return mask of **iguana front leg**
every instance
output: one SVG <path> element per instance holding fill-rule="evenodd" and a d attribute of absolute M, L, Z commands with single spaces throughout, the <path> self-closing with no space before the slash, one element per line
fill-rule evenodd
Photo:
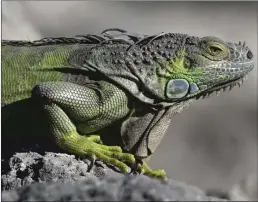
<path fill-rule="evenodd" d="M 58 146 L 65 151 L 80 156 L 87 156 L 93 159 L 99 159 L 106 163 L 110 164 L 119 168 L 122 173 L 128 173 L 128 167 L 126 163 L 131 165 L 136 162 L 133 155 L 128 153 L 123 153 L 121 148 L 117 146 L 108 146 L 102 145 L 99 136 L 85 136 L 78 134 L 95 132 L 127 114 L 129 110 L 127 107 L 127 99 L 124 93 L 110 84 L 101 85 L 97 88 L 92 88 L 71 83 L 65 82 L 48 82 L 37 85 L 32 92 L 32 97 L 39 105 L 43 109 L 50 132 Z"/>

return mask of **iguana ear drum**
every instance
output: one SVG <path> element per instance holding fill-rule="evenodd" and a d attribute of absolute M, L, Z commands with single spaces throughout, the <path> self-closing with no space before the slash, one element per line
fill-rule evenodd
<path fill-rule="evenodd" d="M 189 82 L 184 79 L 171 79 L 167 84 L 166 91 L 166 95 L 169 99 L 178 98 L 182 98 L 187 95 L 189 88 Z"/>

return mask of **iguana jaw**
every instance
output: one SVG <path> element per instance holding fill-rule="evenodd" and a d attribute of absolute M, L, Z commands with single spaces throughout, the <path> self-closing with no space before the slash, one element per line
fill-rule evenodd
<path fill-rule="evenodd" d="M 223 83 L 218 85 L 215 85 L 214 87 L 195 96 L 195 99 L 204 98 L 210 97 L 212 95 L 216 93 L 216 95 L 220 95 L 219 94 L 223 89 L 223 92 L 228 91 L 226 90 L 231 91 L 233 87 L 235 87 L 237 84 L 239 87 L 243 85 L 244 81 L 247 79 L 247 75 L 246 75 L 243 77 L 239 78 L 232 81 Z"/>

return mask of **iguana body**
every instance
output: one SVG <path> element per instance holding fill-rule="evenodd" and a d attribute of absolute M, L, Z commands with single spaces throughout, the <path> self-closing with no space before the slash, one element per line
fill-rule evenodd
<path fill-rule="evenodd" d="M 72 38 L 48 38 L 34 42 L 6 41 L 2 42 L 2 96 L 3 116 L 8 118 L 8 106 L 27 100 L 36 105 L 36 109 L 43 112 L 44 120 L 42 125 L 47 127 L 56 144 L 65 151 L 80 156 L 88 156 L 94 159 L 98 159 L 118 167 L 124 173 L 128 172 L 128 165 L 132 167 L 136 159 L 144 159 L 152 154 L 166 132 L 172 116 L 182 111 L 195 98 L 206 95 L 227 86 L 231 86 L 242 79 L 253 67 L 251 51 L 245 46 L 225 42 L 213 37 L 198 38 L 182 34 L 164 33 L 152 36 L 142 36 L 130 35 L 123 30 L 120 35 L 110 35 L 107 30 L 101 35 L 89 35 Z M 145 163 L 137 167 L 147 175 L 155 177 L 165 177 L 165 172 L 161 170 L 151 171 Z M 109 146 L 102 144 L 104 139 L 115 145 Z M 116 137 L 110 134 L 117 133 Z"/>

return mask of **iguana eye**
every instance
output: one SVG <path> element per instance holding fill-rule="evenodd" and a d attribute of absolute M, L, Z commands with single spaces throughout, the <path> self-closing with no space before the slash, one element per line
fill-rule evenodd
<path fill-rule="evenodd" d="M 206 52 L 209 54 L 206 56 L 210 56 L 212 59 L 217 60 L 225 59 L 229 57 L 229 51 L 227 47 L 223 44 L 218 42 L 212 41 L 207 41 L 205 42 L 205 46 Z"/>
<path fill-rule="evenodd" d="M 211 55 L 215 55 L 214 56 L 218 54 L 223 51 L 220 47 L 214 46 L 210 46 L 209 49 L 209 53 L 210 51 Z"/>

